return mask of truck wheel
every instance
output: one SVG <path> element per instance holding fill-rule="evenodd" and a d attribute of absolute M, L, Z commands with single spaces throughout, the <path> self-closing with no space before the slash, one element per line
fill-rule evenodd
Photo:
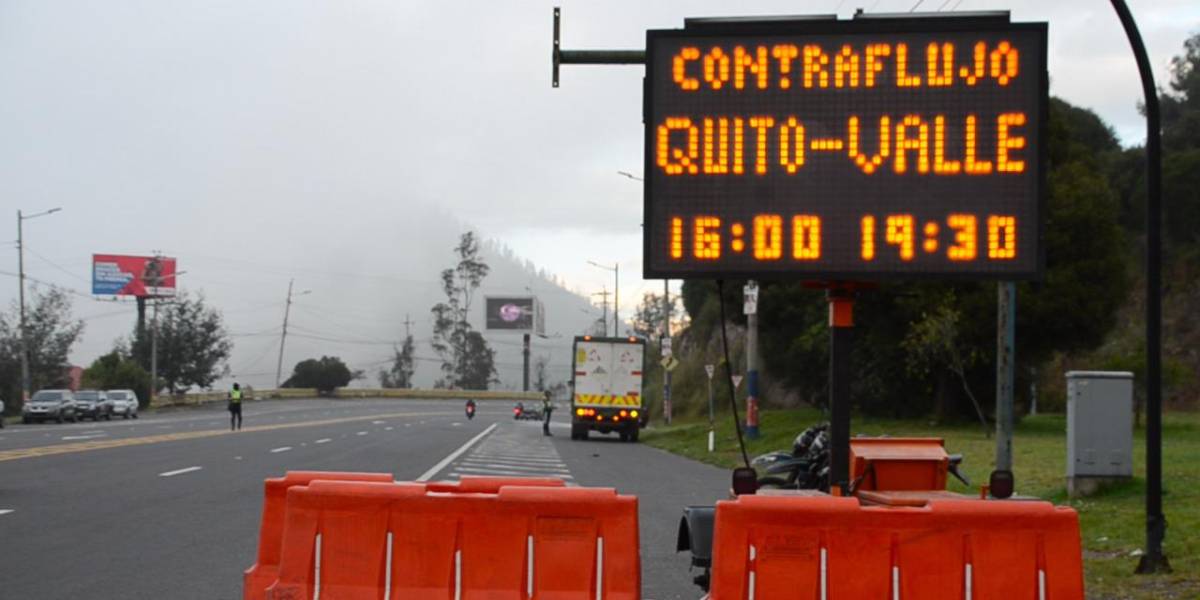
<path fill-rule="evenodd" d="M 60 414 L 56 417 L 56 422 L 60 424 L 64 423 L 64 419 L 60 412 Z"/>
<path fill-rule="evenodd" d="M 621 442 L 628 442 L 630 437 L 628 432 L 626 431 L 623 431 L 619 432 L 619 438 Z"/>
<path fill-rule="evenodd" d="M 629 433 L 629 441 L 634 443 L 638 442 L 639 438 L 639 428 L 636 426 L 631 429 Z"/>

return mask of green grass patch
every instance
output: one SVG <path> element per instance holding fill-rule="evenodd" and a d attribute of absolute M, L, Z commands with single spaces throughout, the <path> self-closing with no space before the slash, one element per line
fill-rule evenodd
<path fill-rule="evenodd" d="M 1170 413 L 1164 416 L 1163 472 L 1164 478 L 1164 511 L 1168 520 L 1166 551 L 1175 573 L 1167 576 L 1140 576 L 1132 574 L 1144 541 L 1144 430 L 1136 430 L 1134 451 L 1135 479 L 1084 500 L 1067 500 L 1065 489 L 1066 431 L 1065 415 L 1053 414 L 1023 418 L 1014 432 L 1014 469 L 1018 493 L 1072 506 L 1079 512 L 1088 598 L 1200 598 L 1200 413 Z M 963 471 L 976 486 L 985 482 L 994 464 L 995 442 L 978 423 L 939 424 L 917 420 L 865 419 L 855 417 L 852 434 L 904 436 L 932 436 L 944 438 L 948 452 L 964 454 Z M 641 437 L 645 443 L 710 464 L 731 468 L 741 461 L 731 420 L 727 413 L 717 416 L 715 453 L 707 453 L 708 419 L 679 422 L 671 426 L 646 429 Z M 790 449 L 793 437 L 806 427 L 827 420 L 820 412 L 810 409 L 764 411 L 760 421 L 761 438 L 747 441 L 749 457 L 769 451 Z M 969 489 L 951 478 L 949 490 L 976 494 L 979 488 Z"/>

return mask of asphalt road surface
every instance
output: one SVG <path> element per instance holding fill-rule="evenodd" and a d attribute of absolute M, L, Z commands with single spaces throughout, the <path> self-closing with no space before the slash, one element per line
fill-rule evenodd
<path fill-rule="evenodd" d="M 709 504 L 727 495 L 729 477 L 726 472 L 639 444 L 626 444 L 603 436 L 587 442 L 570 442 L 566 423 L 556 423 L 554 438 L 542 437 L 540 423 L 513 420 L 508 403 L 481 402 L 475 419 L 467 421 L 457 401 L 315 400 L 248 402 L 243 431 L 231 434 L 224 406 L 144 414 L 137 420 L 71 424 L 13 425 L 0 431 L 0 598 L 62 600 L 85 598 L 233 600 L 241 598 L 241 574 L 255 559 L 263 480 L 293 470 L 390 471 L 397 480 L 454 479 L 464 475 L 554 475 L 576 485 L 610 487 L 639 497 L 643 597 L 652 600 L 700 597 L 692 583 L 686 555 L 674 553 L 676 529 L 683 505 Z"/>

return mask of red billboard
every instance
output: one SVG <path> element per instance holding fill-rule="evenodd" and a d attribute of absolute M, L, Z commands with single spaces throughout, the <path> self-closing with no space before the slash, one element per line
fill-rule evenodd
<path fill-rule="evenodd" d="M 174 296 L 176 286 L 176 259 L 171 257 L 114 255 L 96 254 L 93 257 L 93 280 L 92 293 L 98 295 L 114 295 L 143 297 Z"/>

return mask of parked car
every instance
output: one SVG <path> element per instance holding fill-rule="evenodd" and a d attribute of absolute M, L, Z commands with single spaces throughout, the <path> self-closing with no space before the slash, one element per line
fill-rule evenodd
<path fill-rule="evenodd" d="M 0 399 L 0 429 L 4 429 L 4 415 L 5 405 L 2 399 Z"/>
<path fill-rule="evenodd" d="M 105 420 L 111 420 L 113 412 L 113 404 L 104 391 L 90 390 L 81 390 L 74 393 L 77 413 L 80 419 L 90 418 L 94 421 Z"/>
<path fill-rule="evenodd" d="M 120 416 L 126 419 L 132 418 L 137 420 L 138 412 L 139 400 L 135 392 L 131 390 L 125 389 L 123 390 L 108 390 L 107 395 L 112 404 L 112 414 Z"/>
<path fill-rule="evenodd" d="M 61 423 L 65 420 L 77 423 L 78 417 L 73 393 L 69 390 L 63 389 L 53 389 L 51 390 L 41 390 L 35 393 L 28 403 L 23 406 L 23 423 L 30 423 L 35 421 L 54 420 Z"/>

